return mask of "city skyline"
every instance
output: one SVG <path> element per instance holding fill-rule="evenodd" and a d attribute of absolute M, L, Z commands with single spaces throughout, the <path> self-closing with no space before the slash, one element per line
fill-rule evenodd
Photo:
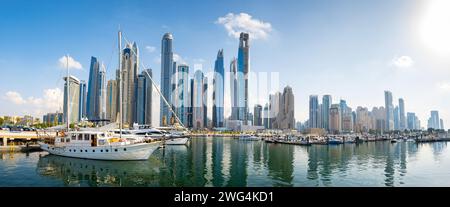
<path fill-rule="evenodd" d="M 350 18 L 342 12 L 353 7 L 344 1 L 337 9 L 330 10 L 321 3 L 293 3 L 295 8 L 302 6 L 317 8 L 312 14 L 303 14 L 299 16 L 311 17 L 311 22 L 298 21 L 300 31 L 293 31 L 280 22 L 279 16 L 263 13 L 269 8 L 250 9 L 254 2 L 244 3 L 243 7 L 246 11 L 234 11 L 231 7 L 235 2 L 216 11 L 205 14 L 206 20 L 201 20 L 203 16 L 179 22 L 172 19 L 159 19 L 147 27 L 128 24 L 124 16 L 115 16 L 112 26 L 104 28 L 102 32 L 94 31 L 106 37 L 102 41 L 81 30 L 72 35 L 53 41 L 43 38 L 43 43 L 50 43 L 50 54 L 34 54 L 42 43 L 31 43 L 21 35 L 12 39 L 0 33 L 0 36 L 10 40 L 5 46 L 13 45 L 23 49 L 25 45 L 31 46 L 24 52 L 12 47 L 10 51 L 0 51 L 0 68 L 4 73 L 16 76 L 24 72 L 31 75 L 24 78 L 24 83 L 18 83 L 5 76 L 1 77 L 0 102 L 2 106 L 0 115 L 40 115 L 62 109 L 63 84 L 61 80 L 65 72 L 57 67 L 58 59 L 67 52 L 73 57 L 74 69 L 70 73 L 82 80 L 88 80 L 89 57 L 94 56 L 105 61 L 107 81 L 114 78 L 117 67 L 114 50 L 117 27 L 120 23 L 126 32 L 126 37 L 135 40 L 141 47 L 141 58 L 149 68 L 153 68 L 155 76 L 154 80 L 159 83 L 160 63 L 158 63 L 161 36 L 166 32 L 174 33 L 174 58 L 177 62 L 186 63 L 191 67 L 198 63 L 203 64 L 203 74 L 212 71 L 218 48 L 224 48 L 224 63 L 226 72 L 231 59 L 237 56 L 238 31 L 233 23 L 238 20 L 260 23 L 256 30 L 250 31 L 251 47 L 251 72 L 280 72 L 279 92 L 287 85 L 292 86 L 295 96 L 295 119 L 304 122 L 308 117 L 308 98 L 310 94 L 331 94 L 336 100 L 345 99 L 354 110 L 359 106 L 371 108 L 386 105 L 382 91 L 391 91 L 394 95 L 394 102 L 401 97 L 407 103 L 403 113 L 414 112 L 425 126 L 431 110 L 438 110 L 445 126 L 449 126 L 449 112 L 445 107 L 449 100 L 449 79 L 442 78 L 449 73 L 442 69 L 450 65 L 445 58 L 448 53 L 437 55 L 432 51 L 419 44 L 412 44 L 414 38 L 398 31 L 400 25 L 402 29 L 411 27 L 401 24 L 416 10 L 404 1 L 395 2 L 401 9 L 388 8 L 385 18 L 394 18 L 392 22 L 375 21 L 376 14 L 364 16 L 381 29 L 381 37 L 370 36 L 369 39 L 393 46 L 381 47 L 365 42 L 363 35 L 373 30 L 354 20 L 347 22 L 351 26 L 360 26 L 358 30 L 353 30 L 339 23 Z M 12 35 L 24 31 L 20 26 L 34 25 L 39 23 L 30 20 L 34 13 L 28 15 L 15 27 L 8 26 L 7 17 L 0 21 L 0 26 L 11 28 Z M 197 31 L 193 32 L 182 28 L 186 26 L 205 27 L 206 32 L 213 32 L 221 39 L 215 40 Z M 345 41 L 353 52 L 345 52 L 339 55 L 334 54 L 343 46 L 337 40 Z M 47 15 L 54 17 L 66 17 L 73 22 L 73 14 L 55 12 Z M 356 4 L 359 16 L 368 7 L 369 3 L 365 2 Z M 326 36 L 320 30 L 337 32 L 335 37 L 322 42 Z M 328 10 L 338 20 L 327 20 L 326 16 L 319 14 Z M 355 54 L 365 46 L 374 49 L 363 54 Z M 284 50 L 294 54 L 272 54 L 271 50 L 282 51 Z M 297 42 L 312 41 L 312 43 L 300 46 L 293 42 L 293 37 Z M 67 32 L 53 31 L 50 35 L 68 35 Z M 60 45 L 57 49 L 55 43 L 63 43 L 67 40 L 83 44 L 68 43 Z M 308 29 L 314 31 L 300 36 L 295 34 Z M 150 16 L 133 14 L 139 21 Z M 247 107 L 253 109 L 255 103 L 264 106 L 264 102 L 249 103 Z M 28 63 L 21 62 L 29 55 L 33 56 Z M 325 61 L 320 61 L 319 51 L 324 53 Z M 325 20 L 335 23 L 343 28 L 327 24 Z M 290 9 L 285 15 L 291 17 L 295 16 Z M 149 9 L 149 5 L 139 2 L 137 4 Z M 51 26 L 57 23 L 44 18 Z M 331 26 L 326 29 L 316 29 L 324 25 Z M 317 38 L 310 37 L 315 32 L 319 32 Z M 344 32 L 350 32 L 348 38 L 342 36 Z M 24 38 L 22 44 L 16 45 L 20 40 L 15 38 Z M 376 4 L 375 11 L 384 7 Z M 292 43 L 294 50 L 286 50 Z M 166 5 L 158 2 L 156 7 Z M 105 17 L 99 17 L 97 21 L 102 21 Z M 61 100 L 59 106 L 53 102 Z M 79 8 L 84 6 L 80 5 L 71 5 Z M 405 37 L 409 40 L 398 41 Z M 99 44 L 90 44 L 97 40 Z M 299 76 L 290 76 L 294 72 Z M 42 7 L 49 9 L 45 3 Z M 190 44 L 198 45 L 197 49 Z M 34 83 L 33 87 L 26 82 Z M 196 71 L 192 70 L 190 77 Z M 85 27 L 78 25 L 79 29 Z M 116 2 L 116 7 L 121 4 Z"/>

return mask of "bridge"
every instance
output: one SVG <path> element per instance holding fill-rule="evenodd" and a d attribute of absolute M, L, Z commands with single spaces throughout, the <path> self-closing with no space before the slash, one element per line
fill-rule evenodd
<path fill-rule="evenodd" d="M 16 132 L 4 131 L 0 130 L 0 140 L 2 140 L 2 146 L 6 147 L 7 145 L 8 147 L 8 140 L 14 141 L 12 140 L 31 141 L 36 141 L 43 138 L 52 138 L 56 137 L 56 132 L 50 133 L 42 131 L 24 131 Z"/>

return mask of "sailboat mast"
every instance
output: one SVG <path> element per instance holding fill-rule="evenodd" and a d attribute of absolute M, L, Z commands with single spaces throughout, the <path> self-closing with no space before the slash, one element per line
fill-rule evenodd
<path fill-rule="evenodd" d="M 118 35 L 119 41 L 118 40 L 119 58 L 119 97 L 119 105 L 120 123 L 120 138 L 122 137 L 123 119 L 122 111 L 123 109 L 123 105 L 122 101 L 123 97 L 122 92 L 123 94 L 122 83 L 122 72 L 121 65 L 122 48 L 122 44 L 121 39 L 122 41 L 122 34 L 120 28 L 119 29 Z"/>
<path fill-rule="evenodd" d="M 70 129 L 69 111 L 70 103 L 70 97 L 69 92 L 70 94 L 70 88 L 69 71 L 69 65 L 68 67 L 69 61 L 69 56 L 67 53 L 66 58 L 66 68 L 67 72 L 66 83 L 66 89 L 67 93 L 66 98 L 67 103 L 66 104 L 66 117 L 67 131 L 71 130 Z"/>

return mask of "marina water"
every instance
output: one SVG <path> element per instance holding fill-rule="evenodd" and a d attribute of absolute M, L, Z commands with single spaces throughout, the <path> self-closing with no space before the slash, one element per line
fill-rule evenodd
<path fill-rule="evenodd" d="M 207 138 L 193 138 L 188 146 L 166 146 L 155 151 L 148 161 L 102 161 L 71 158 L 49 155 L 45 152 L 22 153 L 18 152 L 0 152 L 0 186 L 111 186 L 171 186 L 175 187 L 186 186 L 294 186 L 394 186 L 450 186 L 450 151 L 446 142 L 423 143 L 405 142 L 391 143 L 388 141 L 368 142 L 357 144 L 298 146 L 293 145 L 266 143 L 262 141 L 244 141 L 231 138 L 209 137 Z"/>

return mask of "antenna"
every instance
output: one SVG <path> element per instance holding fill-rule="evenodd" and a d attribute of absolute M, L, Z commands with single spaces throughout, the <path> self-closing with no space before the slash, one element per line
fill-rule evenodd
<path fill-rule="evenodd" d="M 66 58 L 66 67 L 67 71 L 66 84 L 66 88 L 67 92 L 66 99 L 67 103 L 66 104 L 67 106 L 66 111 L 66 116 L 67 120 L 66 121 L 67 127 L 67 131 L 71 130 L 70 129 L 69 111 L 70 103 L 70 88 L 69 71 L 69 56 L 67 53 Z"/>
<path fill-rule="evenodd" d="M 119 90 L 119 105 L 120 123 L 120 136 L 118 137 L 122 138 L 123 119 L 123 111 L 122 113 L 123 107 L 123 103 L 122 84 L 122 71 L 121 67 L 122 49 L 122 41 L 121 43 L 122 38 L 122 34 L 120 29 L 120 25 L 119 24 L 119 29 L 118 36 L 119 40 L 118 44 L 119 52 Z"/>

